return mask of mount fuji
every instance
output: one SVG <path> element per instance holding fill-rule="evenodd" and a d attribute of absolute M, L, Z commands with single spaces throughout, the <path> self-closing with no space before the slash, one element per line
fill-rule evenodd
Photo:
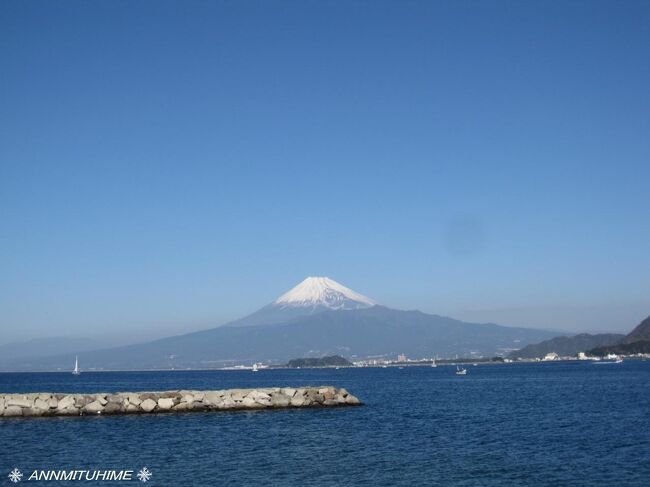
<path fill-rule="evenodd" d="M 291 307 L 298 307 L 315 309 L 320 307 L 334 310 L 347 309 L 356 309 L 369 307 L 377 304 L 375 301 L 354 291 L 327 277 L 308 277 L 299 284 L 278 298 L 272 305 L 286 308 Z"/>
<path fill-rule="evenodd" d="M 9 362 L 0 357 L 0 370 L 67 370 L 77 355 L 86 370 L 213 368 L 263 361 L 276 364 L 287 363 L 291 358 L 339 355 L 355 360 L 371 357 L 395 358 L 400 353 L 416 358 L 437 356 L 441 358 L 454 356 L 473 357 L 503 355 L 513 350 L 554 337 L 557 333 L 538 329 L 507 327 L 489 323 L 480 324 L 463 322 L 452 318 L 415 311 L 396 310 L 377 304 L 374 300 L 356 292 L 327 277 L 309 277 L 276 300 L 244 318 L 210 329 L 133 345 L 92 351 L 82 351 L 51 356 L 32 357 L 28 360 Z"/>
<path fill-rule="evenodd" d="M 327 277 L 308 277 L 296 286 L 269 304 L 257 311 L 241 319 L 226 324 L 225 326 L 249 326 L 274 324 L 286 321 L 293 318 L 311 315 L 325 311 L 352 310 L 372 307 L 377 304 L 374 300 L 358 293 Z"/>

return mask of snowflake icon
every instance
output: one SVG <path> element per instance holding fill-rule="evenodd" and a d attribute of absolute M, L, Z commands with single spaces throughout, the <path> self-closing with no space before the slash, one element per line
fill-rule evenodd
<path fill-rule="evenodd" d="M 21 481 L 23 476 L 23 474 L 19 469 L 15 468 L 8 474 L 9 480 L 13 483 L 17 483 Z"/>
<path fill-rule="evenodd" d="M 152 472 L 148 470 L 148 467 L 144 467 L 138 472 L 137 476 L 140 481 L 144 483 L 150 480 L 152 476 Z"/>

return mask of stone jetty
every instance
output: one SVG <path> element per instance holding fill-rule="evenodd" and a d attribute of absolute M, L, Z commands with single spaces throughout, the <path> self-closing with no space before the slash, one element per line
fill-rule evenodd
<path fill-rule="evenodd" d="M 358 398 L 348 393 L 345 389 L 327 386 L 318 387 L 238 389 L 207 391 L 188 390 L 155 392 L 133 392 L 82 394 L 33 393 L 27 394 L 0 394 L 0 417 L 69 416 L 137 414 L 158 413 L 189 412 L 295 408 L 354 406 L 362 404 Z"/>

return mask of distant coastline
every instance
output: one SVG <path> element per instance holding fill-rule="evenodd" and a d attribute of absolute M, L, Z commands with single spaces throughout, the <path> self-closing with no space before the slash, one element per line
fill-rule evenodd
<path fill-rule="evenodd" d="M 471 365 L 506 365 L 529 364 L 568 363 L 581 363 L 589 361 L 575 357 L 559 357 L 552 360 L 544 360 L 539 358 L 512 360 L 501 360 L 465 358 L 453 359 L 437 359 L 436 364 L 440 366 Z M 431 367 L 432 361 L 408 361 L 406 362 L 392 362 L 383 364 L 349 365 L 334 366 L 334 365 L 293 367 L 286 365 L 269 365 L 264 369 L 273 370 L 289 370 L 330 369 L 334 370 L 339 369 L 395 368 L 404 367 Z M 251 372 L 249 367 L 236 368 L 232 367 L 220 368 L 181 368 L 131 369 L 109 369 L 85 370 L 84 373 L 117 373 L 184 372 Z M 57 374 L 68 375 L 71 371 L 61 370 L 20 370 L 16 371 L 8 370 L 0 370 L 0 374 Z M 638 356 L 622 356 L 627 361 L 648 361 L 650 357 Z"/>

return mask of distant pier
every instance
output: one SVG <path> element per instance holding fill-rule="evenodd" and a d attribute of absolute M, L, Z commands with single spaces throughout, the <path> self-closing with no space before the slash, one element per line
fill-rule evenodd
<path fill-rule="evenodd" d="M 135 392 L 75 394 L 40 393 L 18 394 L 0 394 L 0 417 L 75 416 L 141 414 L 272 409 L 287 408 L 308 408 L 354 406 L 361 405 L 361 401 L 344 389 L 331 386 L 237 389 L 207 391 L 187 390 L 156 392 Z"/>

